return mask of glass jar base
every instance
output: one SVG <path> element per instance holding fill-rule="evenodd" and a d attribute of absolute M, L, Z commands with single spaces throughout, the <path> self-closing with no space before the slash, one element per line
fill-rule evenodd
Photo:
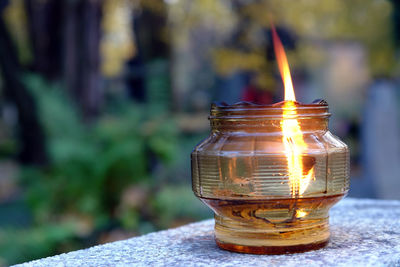
<path fill-rule="evenodd" d="M 200 199 L 215 211 L 215 238 L 219 247 L 227 250 L 245 253 L 264 254 L 277 254 L 294 253 L 321 248 L 327 244 L 330 236 L 328 212 L 331 206 L 341 199 L 343 195 L 328 196 L 311 198 L 304 198 L 249 200 L 223 200 L 202 198 Z"/>
<path fill-rule="evenodd" d="M 305 244 L 288 246 L 247 246 L 231 244 L 222 242 L 215 238 L 217 246 L 222 249 L 234 252 L 252 254 L 266 254 L 270 255 L 287 254 L 299 253 L 314 250 L 320 249 L 324 247 L 329 243 L 329 239 L 324 241 L 309 244 Z"/>
<path fill-rule="evenodd" d="M 253 227 L 248 225 L 237 228 L 235 224 L 229 223 L 220 224 L 217 219 L 215 229 L 215 239 L 218 246 L 223 249 L 238 252 L 256 254 L 280 254 L 301 252 L 318 249 L 323 247 L 328 243 L 330 235 L 328 219 L 321 219 L 318 223 L 313 223 L 306 221 L 302 221 L 301 225 L 297 222 L 281 225 L 270 226 L 263 229 Z"/>

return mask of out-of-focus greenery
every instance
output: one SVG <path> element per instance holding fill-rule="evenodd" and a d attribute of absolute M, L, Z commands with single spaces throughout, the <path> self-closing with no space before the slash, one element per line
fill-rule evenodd
<path fill-rule="evenodd" d="M 107 108 L 105 114 L 95 121 L 88 123 L 81 122 L 77 110 L 58 86 L 50 84 L 35 75 L 28 75 L 25 79 L 26 84 L 32 92 L 38 104 L 39 114 L 47 136 L 48 151 L 51 161 L 47 167 L 22 167 L 20 179 L 26 202 L 31 211 L 33 224 L 30 228 L 0 229 L 0 257 L 6 264 L 24 261 L 96 244 L 109 232 L 115 229 L 121 230 L 128 236 L 144 233 L 171 226 L 181 218 L 182 222 L 203 218 L 207 213 L 199 213 L 197 208 L 201 205 L 194 197 L 189 186 L 163 187 L 163 181 L 154 177 L 153 170 L 161 167 L 165 169 L 176 161 L 179 135 L 174 121 L 167 114 L 148 112 L 145 106 L 121 100 Z"/>
<path fill-rule="evenodd" d="M 175 147 L 177 142 L 177 132 L 173 121 L 165 117 L 147 117 L 145 109 L 129 104 L 102 117 L 97 121 L 85 126 L 80 122 L 75 111 L 57 88 L 49 88 L 39 79 L 33 76 L 28 78 L 27 83 L 33 90 L 37 98 L 40 110 L 40 117 L 46 130 L 49 146 L 48 151 L 52 160 L 50 167 L 43 170 L 33 169 L 24 169 L 23 181 L 31 190 L 28 194 L 29 201 L 38 216 L 38 221 L 45 221 L 55 216 L 62 211 L 63 215 L 67 212 L 84 216 L 97 215 L 94 224 L 101 224 L 104 219 L 110 217 L 116 217 L 114 211 L 119 200 L 114 198 L 119 196 L 126 187 L 133 183 L 146 183 L 149 179 L 151 166 L 147 159 L 151 154 L 157 162 L 166 164 L 173 160 Z"/>
<path fill-rule="evenodd" d="M 74 244 L 75 229 L 76 225 L 69 223 L 64 223 L 60 224 L 45 224 L 41 226 L 40 225 L 27 229 L 17 229 L 11 228 L 5 229 L 1 229 L 0 234 L 0 266 L 19 262 L 49 255 L 49 253 L 54 253 L 58 251 L 56 247 L 62 243 L 65 244 Z"/>

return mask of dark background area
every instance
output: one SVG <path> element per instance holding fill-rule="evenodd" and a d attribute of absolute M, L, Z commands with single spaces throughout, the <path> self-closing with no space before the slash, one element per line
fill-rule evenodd
<path fill-rule="evenodd" d="M 190 151 L 210 132 L 207 118 L 211 101 L 231 102 L 246 101 L 269 104 L 283 100 L 283 87 L 273 52 L 269 21 L 274 21 L 287 53 L 297 99 L 306 103 L 318 98 L 326 99 L 331 109 L 330 130 L 349 145 L 351 153 L 351 189 L 349 195 L 353 197 L 400 199 L 400 120 L 399 95 L 400 1 L 376 0 L 328 0 L 320 1 L 298 0 L 204 0 L 194 1 L 172 0 L 1 0 L 0 5 L 0 266 L 26 261 L 147 233 L 210 217 L 212 213 L 193 196 L 190 184 Z"/>

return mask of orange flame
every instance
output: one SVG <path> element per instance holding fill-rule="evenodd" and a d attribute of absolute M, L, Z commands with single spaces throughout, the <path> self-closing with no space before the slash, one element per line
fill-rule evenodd
<path fill-rule="evenodd" d="M 272 34 L 275 53 L 281 76 L 284 84 L 285 94 L 285 100 L 283 108 L 283 119 L 281 125 L 283 136 L 283 141 L 285 149 L 285 153 L 288 163 L 289 183 L 292 196 L 298 196 L 303 194 L 306 190 L 314 176 L 314 167 L 310 169 L 307 174 L 303 174 L 303 155 L 307 148 L 307 145 L 304 141 L 302 132 L 298 121 L 294 118 L 297 114 L 295 102 L 296 100 L 287 59 L 283 46 L 274 26 L 272 24 Z"/>

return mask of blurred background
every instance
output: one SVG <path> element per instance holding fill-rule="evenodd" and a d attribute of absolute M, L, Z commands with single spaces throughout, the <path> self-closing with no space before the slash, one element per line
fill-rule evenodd
<path fill-rule="evenodd" d="M 350 145 L 352 166 L 350 197 L 400 199 L 400 112 L 399 103 L 400 1 L 378 0 L 296 0 L 63 0 L 0 0 L 0 266 L 26 261 L 147 233 L 211 217 L 211 212 L 195 198 L 191 190 L 190 153 L 194 146 L 209 134 L 207 117 L 212 101 L 271 103 L 283 100 L 283 87 L 275 60 L 271 39 L 270 20 L 274 21 L 287 52 L 297 98 L 300 102 L 310 102 L 317 98 L 326 98 L 333 114 L 330 121 L 330 130 Z"/>

